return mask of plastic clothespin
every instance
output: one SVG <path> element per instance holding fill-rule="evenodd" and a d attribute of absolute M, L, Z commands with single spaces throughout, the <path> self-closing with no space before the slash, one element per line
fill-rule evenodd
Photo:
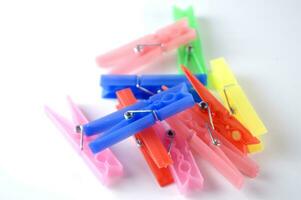
<path fill-rule="evenodd" d="M 193 107 L 194 111 L 198 113 L 205 121 L 209 122 L 209 124 L 213 130 L 215 129 L 234 145 L 241 151 L 244 153 L 247 153 L 247 145 L 260 143 L 260 141 L 250 133 L 250 131 L 246 128 L 232 115 L 229 112 L 199 81 L 186 67 L 182 66 L 182 68 L 186 76 L 202 100 L 203 101 Z"/>
<path fill-rule="evenodd" d="M 177 115 L 179 121 L 181 121 L 188 127 L 187 129 L 193 130 L 199 138 L 200 138 L 209 146 L 219 154 L 223 157 L 226 155 L 227 159 L 231 161 L 230 165 L 234 165 L 240 172 L 249 177 L 253 178 L 257 176 L 259 172 L 259 167 L 256 162 L 251 159 L 240 151 L 220 134 L 215 130 L 210 129 L 207 125 L 205 121 L 196 113 L 191 109 L 189 109 Z M 223 151 L 222 155 L 220 151 Z"/>
<path fill-rule="evenodd" d="M 101 75 L 101 79 L 100 84 L 103 89 L 102 94 L 103 98 L 116 98 L 116 91 L 126 88 L 130 88 L 134 94 L 136 98 L 141 99 L 147 99 L 161 90 L 161 85 L 165 85 L 170 88 L 184 82 L 192 87 L 190 83 L 184 75 L 140 75 L 142 76 L 134 75 Z M 195 76 L 204 84 L 206 84 L 206 74 L 200 74 Z"/>
<path fill-rule="evenodd" d="M 177 133 L 183 135 L 191 148 L 203 159 L 207 161 L 233 185 L 237 188 L 241 188 L 244 182 L 244 178 L 237 168 L 234 167 L 225 155 L 223 155 L 223 152 L 213 145 L 210 144 L 209 146 L 201 139 L 200 139 L 195 131 L 187 126 L 176 117 L 172 117 L 166 120 L 173 128 Z"/>
<path fill-rule="evenodd" d="M 94 173 L 105 185 L 109 185 L 115 182 L 116 179 L 120 178 L 123 174 L 123 167 L 122 165 L 110 149 L 106 149 L 106 150 L 99 153 L 93 154 L 88 146 L 88 142 L 92 139 L 84 136 L 83 141 L 84 143 L 81 144 L 81 139 L 79 134 L 74 131 L 74 126 L 78 124 L 84 124 L 89 123 L 87 119 L 81 111 L 72 101 L 69 96 L 67 99 L 71 110 L 73 119 L 73 123 L 69 121 L 55 112 L 51 109 L 45 105 L 45 111 L 48 116 L 53 123 L 57 126 L 70 142 L 74 148 L 78 151 L 79 155 L 83 158 Z M 81 150 L 80 145 L 82 148 Z"/>
<path fill-rule="evenodd" d="M 167 91 L 161 92 L 152 96 L 147 100 L 143 100 L 125 108 L 110 114 L 104 117 L 83 125 L 81 126 L 77 126 L 77 130 L 88 136 L 94 135 L 98 133 L 102 133 L 100 136 L 89 144 L 92 152 L 96 153 L 101 151 L 112 145 L 117 143 L 128 137 L 145 129 L 155 124 L 156 121 L 163 120 L 194 105 L 194 101 L 185 84 L 181 84 L 177 86 L 169 89 Z"/>
<path fill-rule="evenodd" d="M 249 129 L 253 136 L 260 136 L 267 132 L 267 130 L 263 123 L 252 106 L 244 92 L 238 83 L 235 77 L 230 68 L 226 62 L 224 58 L 213 59 L 210 63 L 211 65 L 211 72 L 212 84 L 215 89 L 219 94 L 225 107 L 228 108 L 229 112 L 234 116 L 245 126 Z M 262 143 L 248 146 L 249 152 L 257 152 L 263 150 L 263 145 Z"/>
<path fill-rule="evenodd" d="M 174 162 L 170 167 L 173 176 L 179 190 L 179 191 L 185 195 L 188 195 L 194 191 L 202 190 L 203 186 L 204 179 L 198 167 L 190 149 L 185 139 L 182 135 L 177 133 L 178 130 L 171 127 L 168 123 L 164 122 L 160 122 L 159 125 L 155 127 L 156 131 L 159 135 L 162 141 L 170 153 L 172 158 Z M 161 125 L 164 124 L 164 126 Z"/>
<path fill-rule="evenodd" d="M 196 30 L 196 38 L 184 46 L 179 47 L 178 50 L 178 59 L 179 73 L 183 73 L 181 66 L 183 63 L 192 73 L 197 74 L 207 74 L 207 70 L 203 53 L 200 34 L 198 19 L 196 17 L 194 13 L 193 7 L 191 6 L 186 9 L 181 9 L 175 6 L 173 8 L 173 13 L 174 17 L 176 20 L 180 20 L 187 17 L 189 26 L 190 27 Z"/>
<path fill-rule="evenodd" d="M 206 144 L 197 134 L 199 132 L 205 130 L 197 126 L 199 122 L 203 122 L 203 119 L 197 118 L 192 118 L 198 115 L 190 108 L 165 120 L 173 129 L 176 133 L 186 140 L 189 145 L 199 156 L 207 161 L 232 184 L 237 188 L 241 188 L 243 184 L 244 180 L 242 174 L 238 170 L 232 163 L 217 146 L 217 144 L 210 143 L 210 142 Z M 166 89 L 165 85 L 162 89 Z"/>
<path fill-rule="evenodd" d="M 133 71 L 138 70 L 136 68 L 153 61 L 158 57 L 164 52 L 172 50 L 180 46 L 185 44 L 194 39 L 196 35 L 195 30 L 189 28 L 186 20 L 184 19 L 159 30 L 154 34 L 150 34 L 130 43 L 109 52 L 103 55 L 98 56 L 96 60 L 99 66 L 105 68 L 112 68 L 111 71 L 113 73 L 129 73 Z"/>
<path fill-rule="evenodd" d="M 156 178 L 160 186 L 165 186 L 174 182 L 172 175 L 168 167 L 173 163 L 173 162 L 162 143 L 161 144 L 160 138 L 156 135 L 156 131 L 153 127 L 149 127 L 135 134 L 135 140 L 144 157 L 152 172 Z M 134 95 L 131 90 L 132 89 L 127 88 L 119 91 L 118 90 L 116 94 L 118 98 L 119 105 L 116 107 L 119 109 L 135 104 L 137 101 Z"/>
<path fill-rule="evenodd" d="M 225 153 L 231 162 L 235 165 L 235 167 L 245 175 L 251 178 L 253 178 L 257 176 L 259 172 L 259 167 L 256 162 L 251 159 L 240 151 L 232 144 L 227 140 L 219 133 L 215 130 L 209 129 L 208 124 L 202 118 L 202 117 L 191 108 L 190 108 L 166 120 L 167 121 L 176 126 L 172 127 L 178 127 L 179 131 L 189 130 L 193 132 L 193 133 L 186 132 L 181 135 L 186 135 L 186 139 L 190 139 L 192 136 L 190 135 L 196 135 L 204 140 L 209 147 L 216 147 L 212 149 L 216 151 L 216 152 L 224 157 Z M 220 149 L 224 152 L 221 155 Z M 163 87 L 164 90 L 167 89 L 164 85 Z M 173 120 L 175 121 L 168 121 Z"/>

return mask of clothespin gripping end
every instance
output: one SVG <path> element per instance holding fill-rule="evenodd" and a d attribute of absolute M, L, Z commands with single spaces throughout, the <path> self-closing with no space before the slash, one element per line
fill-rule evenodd
<path fill-rule="evenodd" d="M 198 104 L 201 109 L 203 110 L 207 110 L 208 114 L 209 120 L 212 130 L 216 130 L 215 129 L 214 125 L 211 111 L 209 105 L 205 102 L 203 101 Z M 218 139 L 214 138 L 211 130 L 208 124 L 209 123 L 206 123 L 206 127 L 210 136 L 213 145 L 218 146 L 220 145 L 220 143 Z"/>
<path fill-rule="evenodd" d="M 84 142 L 84 135 L 82 125 L 76 125 L 75 130 L 75 132 L 80 134 L 80 141 L 79 145 L 81 152 L 83 150 Z"/>

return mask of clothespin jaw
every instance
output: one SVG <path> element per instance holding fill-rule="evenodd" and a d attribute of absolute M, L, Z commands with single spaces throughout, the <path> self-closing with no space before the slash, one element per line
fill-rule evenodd
<path fill-rule="evenodd" d="M 198 167 L 190 149 L 185 139 L 181 134 L 180 130 L 175 128 L 166 121 L 174 117 L 170 117 L 165 121 L 157 124 L 164 124 L 164 126 L 156 126 L 159 128 L 163 128 L 163 131 L 156 131 L 167 149 L 169 149 L 170 154 L 174 162 L 170 167 L 173 176 L 179 190 L 182 194 L 187 195 L 191 194 L 193 192 L 201 190 L 203 187 L 204 179 Z M 173 133 L 172 136 L 167 133 Z"/>
<path fill-rule="evenodd" d="M 160 186 L 163 187 L 172 184 L 174 181 L 174 179 L 169 168 L 170 167 L 165 167 L 159 168 L 152 158 L 151 159 L 150 155 L 145 149 L 141 148 L 141 152 L 142 152 L 145 159 L 152 172 Z"/>
<path fill-rule="evenodd" d="M 181 84 L 177 86 L 169 89 L 167 91 L 161 92 L 152 96 L 147 100 L 143 100 L 104 117 L 83 125 L 79 130 L 86 135 L 93 135 L 99 133 L 103 134 L 95 140 L 90 142 L 89 146 L 94 153 L 101 151 L 112 145 L 117 143 L 130 136 L 138 132 L 155 124 L 156 121 L 163 120 L 194 105 L 194 101 L 185 84 Z"/>
<path fill-rule="evenodd" d="M 220 149 L 219 151 L 219 147 L 214 145 L 210 142 L 206 141 L 207 142 L 203 141 L 204 135 L 208 135 L 208 134 L 205 128 L 201 128 L 198 123 L 203 121 L 194 121 L 195 119 L 191 117 L 195 114 L 189 109 L 183 112 L 179 113 L 179 114 L 169 118 L 166 120 L 175 131 L 180 135 L 185 138 L 185 139 L 189 145 L 194 151 L 199 156 L 207 161 L 220 173 L 232 184 L 237 188 L 241 188 L 244 182 L 244 178 L 240 172 L 233 165 L 226 157 Z"/>
<path fill-rule="evenodd" d="M 201 102 L 200 106 L 197 105 L 193 108 L 195 112 L 199 113 L 205 121 L 210 121 L 211 125 L 234 145 L 244 153 L 247 153 L 247 145 L 256 144 L 260 143 L 260 141 L 250 133 L 248 129 L 243 126 L 235 117 L 231 115 L 227 109 L 204 87 L 186 67 L 182 66 L 182 68 L 186 76 L 191 83 L 203 102 Z"/>
<path fill-rule="evenodd" d="M 105 68 L 110 68 L 112 73 L 116 73 L 121 74 L 132 72 L 137 70 L 137 67 L 140 67 L 145 64 L 149 63 L 153 61 L 157 58 L 164 52 L 172 50 L 178 47 L 187 43 L 195 38 L 196 34 L 195 30 L 188 27 L 188 22 L 184 19 L 170 25 L 159 30 L 155 34 L 150 34 L 127 44 L 100 56 L 97 57 L 96 61 L 99 66 Z"/>
<path fill-rule="evenodd" d="M 160 140 L 156 133 L 156 129 L 152 127 L 143 130 L 135 134 L 135 139 L 140 149 L 152 172 L 156 178 L 160 186 L 165 186 L 169 184 L 173 183 L 173 178 L 171 173 L 169 167 L 173 162 Z M 137 101 L 133 93 L 130 88 L 128 88 L 115 92 L 118 99 L 119 104 L 117 107 L 120 109 L 135 104 Z"/>
<path fill-rule="evenodd" d="M 188 109 L 166 120 L 171 123 L 173 128 L 181 134 L 185 136 L 187 141 L 195 140 L 197 140 L 193 136 L 195 135 L 208 145 L 211 149 L 215 152 L 225 160 L 230 160 L 229 165 L 238 169 L 242 173 L 247 176 L 253 178 L 257 176 L 259 172 L 259 167 L 256 163 L 241 152 L 233 145 L 218 132 L 215 130 L 209 130 L 209 128 L 204 120 L 191 109 Z M 222 174 L 223 172 L 219 167 L 224 167 L 222 166 L 215 166 Z M 215 155 L 210 155 L 209 156 L 207 152 L 206 155 L 212 158 Z M 186 127 L 181 129 L 181 124 Z M 237 183 L 237 181 L 230 181 L 233 183 Z M 227 158 L 225 159 L 223 158 L 226 154 Z M 198 147 L 199 151 L 203 148 Z M 199 141 L 194 143 L 200 143 Z M 210 151 L 204 150 L 206 152 Z"/>
<path fill-rule="evenodd" d="M 259 117 L 242 89 L 238 83 L 228 64 L 226 62 L 224 58 L 213 59 L 210 63 L 211 65 L 211 70 L 213 87 L 217 90 L 222 100 L 223 104 L 227 107 L 231 114 L 237 118 L 253 135 L 257 137 L 266 134 L 267 130 L 262 121 Z M 255 152 L 259 151 L 263 149 L 263 143 L 248 146 L 249 152 Z"/>
<path fill-rule="evenodd" d="M 175 20 L 180 20 L 187 17 L 189 26 L 190 27 L 196 30 L 196 38 L 184 46 L 178 48 L 178 59 L 179 73 L 183 73 L 181 66 L 182 64 L 188 67 L 192 73 L 197 74 L 207 74 L 207 70 L 204 56 L 202 48 L 199 26 L 199 23 L 197 18 L 194 13 L 193 7 L 191 6 L 186 9 L 181 9 L 175 6 L 173 8 L 173 13 Z"/>
<path fill-rule="evenodd" d="M 234 165 L 227 157 L 220 148 L 225 146 L 221 143 L 215 138 L 215 134 L 213 135 L 209 129 L 209 127 L 205 127 L 206 123 L 197 113 L 193 111 L 193 108 L 190 108 L 165 120 L 181 138 L 181 141 L 186 141 L 193 150 L 200 156 L 207 161 L 231 183 L 237 188 L 241 188 L 243 184 L 244 180 L 242 175 Z M 245 161 L 238 156 L 235 156 L 235 160 L 237 165 L 245 171 L 248 172 L 253 170 L 252 166 L 248 160 Z M 163 90 L 169 89 L 165 86 L 161 86 Z M 230 154 L 230 158 L 233 158 L 234 156 Z"/>
<path fill-rule="evenodd" d="M 259 166 L 252 160 L 240 151 L 232 144 L 217 131 L 215 130 L 210 130 L 206 123 L 201 117 L 198 113 L 194 112 L 193 109 L 188 109 L 183 112 L 177 115 L 179 121 L 183 122 L 188 128 L 187 129 L 193 130 L 199 138 L 201 138 L 207 144 L 211 147 L 218 148 L 224 152 L 224 153 L 235 166 L 237 169 L 247 176 L 252 178 L 257 176 L 259 172 Z"/>
<path fill-rule="evenodd" d="M 164 85 L 168 86 L 170 88 L 175 86 L 183 82 L 185 82 L 188 86 L 188 88 L 192 88 L 190 82 L 186 79 L 185 75 L 175 75 L 169 74 L 171 75 L 143 75 L 139 76 L 135 75 L 101 75 L 100 81 L 100 85 L 102 88 L 102 98 L 116 98 L 116 92 L 129 87 L 134 94 L 135 98 L 142 99 L 147 99 L 151 96 L 161 91 L 161 86 Z M 204 84 L 206 84 L 206 74 L 196 74 L 197 78 Z"/>
<path fill-rule="evenodd" d="M 110 185 L 113 183 L 123 175 L 123 167 L 117 158 L 109 148 L 104 151 L 96 154 L 93 154 L 88 146 L 88 142 L 91 141 L 91 138 L 85 137 L 83 139 L 82 149 L 80 149 L 81 139 L 80 135 L 74 131 L 74 126 L 77 124 L 83 124 L 88 122 L 87 118 L 84 115 L 81 111 L 73 102 L 69 96 L 67 99 L 71 111 L 73 122 L 71 122 L 65 118 L 58 114 L 50 108 L 46 106 L 45 111 L 50 120 L 52 121 L 63 134 L 66 138 L 72 145 L 79 154 L 85 161 L 90 168 L 94 173 L 101 181 L 104 185 Z"/>

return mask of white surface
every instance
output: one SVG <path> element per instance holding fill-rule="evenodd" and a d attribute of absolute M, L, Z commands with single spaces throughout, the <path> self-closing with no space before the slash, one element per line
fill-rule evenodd
<path fill-rule="evenodd" d="M 35 0 L 21 1 L 0 1 L 0 88 L 2 93 L 0 103 L 1 120 L 0 143 L 0 199 L 171 199 L 185 199 L 178 192 L 175 185 L 164 188 L 159 188 L 131 139 L 114 146 L 113 150 L 124 164 L 126 176 L 119 184 L 110 189 L 102 186 L 57 130 L 44 115 L 43 105 L 47 104 L 68 116 L 65 99 L 65 94 L 70 94 L 76 102 L 80 104 L 92 119 L 114 110 L 114 103 L 100 99 L 98 83 L 100 72 L 94 61 L 95 56 L 171 22 L 171 1 L 71 1 L 63 0 L 43 1 Z M 209 165 L 200 161 L 200 167 L 205 177 L 205 190 L 189 198 L 199 199 L 299 199 L 301 194 L 300 189 L 301 169 L 300 82 L 300 28 L 300 1 L 296 0 L 229 0 L 225 1 L 209 0 L 201 0 L 193 2 L 201 20 L 203 45 L 207 61 L 216 57 L 225 56 L 248 96 L 269 130 L 265 138 L 266 149 L 263 153 L 253 156 L 261 166 L 261 174 L 254 180 L 247 179 L 244 188 L 240 191 L 235 189 Z M 155 64 L 154 68 L 148 69 L 143 73 L 160 72 L 176 72 L 174 53 L 164 60 Z"/>

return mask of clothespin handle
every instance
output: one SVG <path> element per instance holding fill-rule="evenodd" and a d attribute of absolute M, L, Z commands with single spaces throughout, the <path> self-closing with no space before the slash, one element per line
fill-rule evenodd
<path fill-rule="evenodd" d="M 117 143 L 126 138 L 138 132 L 155 124 L 156 121 L 161 121 L 186 109 L 194 105 L 194 101 L 185 84 L 181 84 L 177 86 L 172 88 L 167 91 L 161 92 L 157 94 L 152 96 L 147 100 L 141 101 L 109 115 L 105 117 L 91 122 L 82 126 L 81 131 L 87 134 L 94 134 L 102 131 L 102 135 L 100 136 L 89 144 L 91 150 L 95 153 L 101 151 L 110 146 Z M 101 126 L 106 126 L 105 128 Z"/>
<path fill-rule="evenodd" d="M 196 78 L 185 66 L 181 66 L 185 74 L 202 100 L 205 104 L 207 108 L 201 109 L 197 107 L 194 107 L 195 112 L 198 112 L 204 118 L 210 121 L 212 127 L 213 123 L 214 125 L 213 129 L 216 128 L 219 132 L 244 153 L 247 153 L 247 145 L 252 144 L 257 144 L 261 142 L 248 131 L 234 116 L 232 116 L 229 112 Z M 214 117 L 214 123 L 212 122 Z"/>
<path fill-rule="evenodd" d="M 196 35 L 195 39 L 191 41 L 186 45 L 178 48 L 178 59 L 179 73 L 183 73 L 181 66 L 183 64 L 189 68 L 194 74 L 207 74 L 208 72 L 202 48 L 201 35 L 200 30 L 200 26 L 198 18 L 195 16 L 194 11 L 192 6 L 190 6 L 186 9 L 182 9 L 174 5 L 173 9 L 173 13 L 175 20 L 181 20 L 185 17 L 188 21 L 189 27 L 194 28 L 192 29 L 196 30 Z"/>
<path fill-rule="evenodd" d="M 140 132 L 135 134 L 135 139 L 138 144 L 141 151 L 144 157 L 158 182 L 161 186 L 165 186 L 173 182 L 173 178 L 171 173 L 168 167 L 172 164 L 172 160 L 165 149 L 157 135 L 156 136 L 155 130 L 152 126 Z M 127 88 L 116 92 L 116 94 L 119 103 L 117 107 L 120 109 L 135 104 L 137 101 L 131 90 L 132 89 Z"/>

